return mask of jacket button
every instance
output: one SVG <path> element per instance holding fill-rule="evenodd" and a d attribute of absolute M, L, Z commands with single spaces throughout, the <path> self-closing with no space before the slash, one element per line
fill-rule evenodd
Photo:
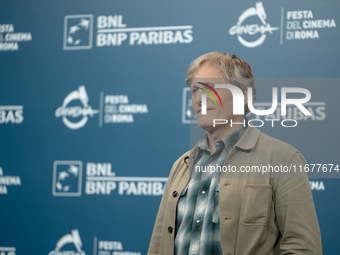
<path fill-rule="evenodd" d="M 173 197 L 177 197 L 178 194 L 177 191 L 174 191 L 173 193 Z"/>
<path fill-rule="evenodd" d="M 173 231 L 173 229 L 170 225 L 168 228 L 168 232 L 171 234 Z"/>

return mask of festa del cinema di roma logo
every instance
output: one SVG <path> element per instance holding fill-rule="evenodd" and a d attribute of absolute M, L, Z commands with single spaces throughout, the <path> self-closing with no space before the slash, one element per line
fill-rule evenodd
<path fill-rule="evenodd" d="M 61 118 L 66 127 L 73 130 L 79 129 L 85 126 L 89 119 L 93 117 L 97 114 L 99 115 L 99 127 L 103 127 L 103 124 L 116 123 L 134 123 L 133 115 L 138 114 L 148 114 L 148 109 L 146 104 L 133 104 L 129 102 L 128 95 L 104 95 L 103 91 L 100 92 L 99 105 L 99 109 L 93 109 L 89 103 L 89 98 L 84 85 L 81 85 L 75 90 L 68 94 L 63 101 L 62 106 L 58 107 L 55 112 L 55 118 Z"/>
<path fill-rule="evenodd" d="M 258 2 L 255 6 L 250 8 L 246 10 L 239 16 L 238 21 L 236 25 L 230 28 L 229 33 L 231 35 L 237 34 L 237 38 L 240 43 L 246 47 L 251 48 L 256 47 L 260 45 L 265 41 L 266 37 L 266 32 L 272 34 L 272 32 L 279 29 L 278 27 L 271 27 L 269 23 L 266 22 L 266 18 L 267 16 L 264 8 L 262 2 Z M 260 20 L 262 24 L 261 25 L 257 24 L 242 25 L 244 21 L 248 18 L 253 16 L 257 16 Z M 245 40 L 242 36 L 244 34 L 255 35 L 260 32 L 261 36 L 253 41 L 249 41 Z"/>
<path fill-rule="evenodd" d="M 312 115 L 302 104 L 307 102 L 311 99 L 311 95 L 310 91 L 304 88 L 292 87 L 281 87 L 281 115 L 287 115 L 287 105 L 291 104 L 296 106 L 303 114 L 308 115 Z M 241 89 L 234 85 L 228 84 L 215 84 L 215 88 L 222 88 L 229 89 L 232 94 L 233 100 L 233 115 L 244 115 L 244 95 Z M 248 107 L 251 113 L 259 116 L 263 116 L 272 114 L 277 108 L 278 104 L 277 87 L 273 87 L 272 94 L 273 101 L 270 109 L 265 110 L 261 110 L 255 109 L 252 100 L 252 88 L 248 88 Z M 206 93 L 201 95 L 201 114 L 205 115 L 207 114 L 207 93 L 208 95 L 213 99 L 215 105 L 217 105 L 216 101 L 214 97 L 211 92 L 204 88 L 196 87 L 202 90 Z M 305 98 L 293 99 L 287 99 L 287 93 L 301 93 L 305 95 Z M 206 86 L 209 89 L 217 96 L 222 107 L 222 102 L 219 95 L 215 89 L 211 86 L 207 84 L 199 82 L 199 84 Z M 214 119 L 213 127 L 217 124 L 227 124 L 229 120 L 221 119 Z M 291 121 L 296 122 L 294 126 L 287 126 L 282 123 L 283 127 L 292 127 L 297 126 L 297 121 L 293 119 L 288 119 L 285 121 Z M 263 126 L 263 121 L 259 119 L 255 119 L 251 121 L 260 121 Z M 273 125 L 273 120 L 268 119 L 268 121 L 272 121 L 272 127 Z"/>
<path fill-rule="evenodd" d="M 100 111 L 94 110 L 88 103 L 89 99 L 84 85 L 80 85 L 78 89 L 73 91 L 67 95 L 63 102 L 62 106 L 56 109 L 55 115 L 57 118 L 62 116 L 62 120 L 66 127 L 75 130 L 84 127 L 88 120 L 89 116 L 92 117 Z M 78 101 L 78 99 L 83 106 L 68 106 L 73 101 Z M 77 119 L 82 118 L 79 120 Z"/>
<path fill-rule="evenodd" d="M 48 255 L 63 255 L 67 254 L 78 255 L 85 255 L 85 252 L 81 249 L 82 247 L 82 242 L 79 233 L 77 229 L 73 229 L 75 230 L 72 230 L 71 234 L 67 234 L 60 238 L 56 245 L 55 250 L 51 251 Z M 63 247 L 68 244 L 73 244 L 76 250 L 77 251 L 68 251 L 62 250 Z"/>

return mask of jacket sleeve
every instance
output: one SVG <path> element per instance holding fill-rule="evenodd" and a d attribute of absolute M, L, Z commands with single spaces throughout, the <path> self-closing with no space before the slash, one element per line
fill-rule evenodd
<path fill-rule="evenodd" d="M 147 254 L 150 255 L 159 255 L 160 253 L 160 247 L 161 239 L 163 224 L 164 216 L 166 208 L 167 201 L 169 196 L 170 176 L 169 177 L 168 181 L 166 184 L 161 201 L 156 219 L 153 230 L 148 252 Z"/>
<path fill-rule="evenodd" d="M 321 236 L 317 217 L 315 209 L 311 190 L 307 174 L 304 173 L 295 174 L 290 173 L 290 176 L 286 176 L 280 179 L 275 194 L 275 205 L 276 217 L 282 238 L 281 240 L 280 247 L 282 254 L 321 255 L 322 251 Z M 298 166 L 307 164 L 301 153 L 296 152 L 289 163 L 293 166 L 296 165 L 297 172 L 301 172 Z"/>

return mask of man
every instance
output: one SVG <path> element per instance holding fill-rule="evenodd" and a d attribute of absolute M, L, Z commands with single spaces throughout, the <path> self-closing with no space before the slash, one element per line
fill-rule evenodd
<path fill-rule="evenodd" d="M 221 88 L 214 88 L 214 84 L 234 84 L 243 91 L 244 97 L 245 115 L 248 111 L 247 87 L 253 88 L 253 100 L 256 93 L 252 70 L 248 63 L 233 55 L 220 52 L 211 52 L 198 57 L 188 68 L 186 80 L 192 92 L 192 105 L 198 120 L 199 126 L 207 132 L 192 150 L 182 155 L 174 164 L 168 179 L 161 202 L 153 231 L 148 254 L 220 254 L 231 255 L 322 254 L 320 231 L 308 179 L 305 174 L 285 173 L 274 174 L 270 172 L 264 174 L 242 173 L 234 173 L 226 171 L 215 171 L 220 167 L 234 167 L 239 170 L 243 166 L 255 166 L 266 165 L 277 166 L 302 165 L 306 164 L 304 156 L 292 146 L 261 133 L 252 123 L 247 121 L 244 115 L 233 115 L 233 98 L 229 89 Z M 214 93 L 220 97 L 221 103 L 217 104 L 211 96 L 206 96 L 205 103 L 201 94 Z M 230 125 L 214 125 L 214 119 L 226 119 Z"/>

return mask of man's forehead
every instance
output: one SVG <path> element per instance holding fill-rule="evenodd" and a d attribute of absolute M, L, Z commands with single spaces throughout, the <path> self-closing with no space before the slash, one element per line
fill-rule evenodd
<path fill-rule="evenodd" d="M 203 85 L 199 83 L 204 83 L 212 86 L 216 84 L 225 84 L 227 82 L 226 79 L 222 78 L 194 78 L 193 80 L 192 78 L 191 86 L 195 85 L 199 85 L 201 86 Z"/>

